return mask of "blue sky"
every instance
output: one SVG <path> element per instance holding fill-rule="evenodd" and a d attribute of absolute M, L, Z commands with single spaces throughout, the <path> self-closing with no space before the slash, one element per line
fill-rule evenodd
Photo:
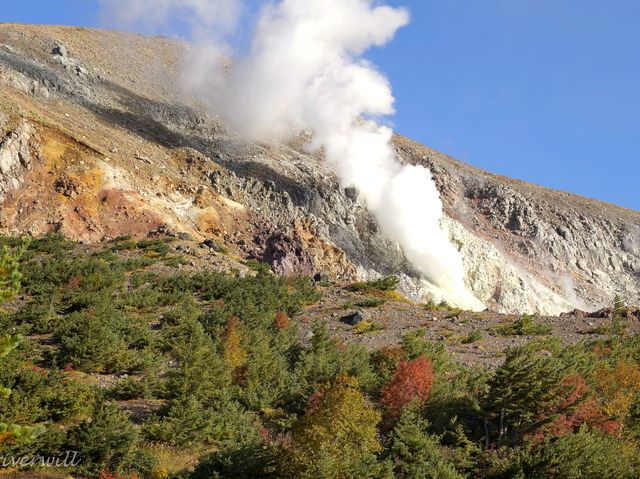
<path fill-rule="evenodd" d="M 615 203 L 640 211 L 640 1 L 629 0 L 387 0 L 390 4 L 407 6 L 412 12 L 412 23 L 400 32 L 394 42 L 368 55 L 390 79 L 397 99 L 397 113 L 393 120 L 396 131 L 474 165 L 493 172 Z M 0 21 L 98 26 L 97 0 L 25 0 L 17 1 L 1 0 L 9 5 L 0 10 Z"/>

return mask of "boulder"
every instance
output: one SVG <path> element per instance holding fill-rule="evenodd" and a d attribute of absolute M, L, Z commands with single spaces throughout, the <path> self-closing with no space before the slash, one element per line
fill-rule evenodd
<path fill-rule="evenodd" d="M 344 316 L 339 320 L 342 322 L 351 326 L 355 326 L 360 323 L 366 319 L 364 313 L 360 311 L 356 311 Z"/>
<path fill-rule="evenodd" d="M 60 44 L 56 44 L 52 50 L 52 54 L 58 56 L 65 58 L 68 56 L 68 51 L 67 47 L 63 44 L 59 43 Z"/>

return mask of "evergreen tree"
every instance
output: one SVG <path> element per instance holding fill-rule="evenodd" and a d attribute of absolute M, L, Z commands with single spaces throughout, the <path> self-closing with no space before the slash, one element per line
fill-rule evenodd
<path fill-rule="evenodd" d="M 519 440 L 527 433 L 534 429 L 543 412 L 549 409 L 555 400 L 558 386 L 563 376 L 563 368 L 559 361 L 556 361 L 549 350 L 545 348 L 548 343 L 531 343 L 527 345 L 509 350 L 505 362 L 488 382 L 489 389 L 485 399 L 484 409 L 485 433 L 485 446 L 488 447 L 494 431 L 497 429 L 497 441 L 499 445 L 508 437 L 512 440 Z"/>
<path fill-rule="evenodd" d="M 137 433 L 127 414 L 119 410 L 116 404 L 98 401 L 95 406 L 91 418 L 69 429 L 67 436 L 67 442 L 66 447 L 70 450 L 79 452 L 79 458 L 82 458 L 82 466 L 91 469 L 107 469 L 113 471 L 118 471 L 122 465 L 128 462 L 133 454 L 137 439 Z"/>
<path fill-rule="evenodd" d="M 16 251 L 10 251 L 5 244 L 0 250 L 0 308 L 4 302 L 13 298 L 19 292 L 21 275 L 19 269 L 19 260 L 22 255 L 28 246 L 28 242 L 23 242 L 22 246 Z M 0 423 L 0 443 L 7 441 L 27 441 L 33 439 L 38 433 L 42 432 L 42 428 L 15 424 Z M 5 334 L 0 337 L 0 367 L 5 363 L 1 360 L 9 355 L 12 351 L 20 345 L 24 339 L 21 335 L 13 335 Z M 0 400 L 7 400 L 10 396 L 12 392 L 10 388 L 4 387 L 0 387 Z"/>
<path fill-rule="evenodd" d="M 441 453 L 441 447 L 437 438 L 427 433 L 428 423 L 420 416 L 418 404 L 414 402 L 403 410 L 402 414 L 392 433 L 390 453 L 393 460 L 396 477 L 404 479 L 462 479 L 461 475 L 457 473 L 454 467 Z"/>

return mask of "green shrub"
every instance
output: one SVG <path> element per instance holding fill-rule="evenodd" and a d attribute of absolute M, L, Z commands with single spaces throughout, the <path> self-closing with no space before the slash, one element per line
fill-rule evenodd
<path fill-rule="evenodd" d="M 480 477 L 496 478 L 517 477 L 533 477 L 541 479 L 599 479 L 603 478 L 622 479 L 636 478 L 640 472 L 636 447 L 632 444 L 606 436 L 583 427 L 579 432 L 550 440 L 534 448 L 528 445 L 518 448 L 505 448 L 485 454 L 485 469 L 477 472 Z"/>
<path fill-rule="evenodd" d="M 384 329 L 382 325 L 376 322 L 372 321 L 368 321 L 364 320 L 357 324 L 352 330 L 353 333 L 358 334 L 370 334 L 378 332 Z"/>
<path fill-rule="evenodd" d="M 151 253 L 156 256 L 165 257 L 171 250 L 170 243 L 175 240 L 171 238 L 167 238 L 163 239 L 152 239 L 139 241 L 136 245 L 137 249 L 144 250 L 147 254 Z"/>
<path fill-rule="evenodd" d="M 190 264 L 190 263 L 188 259 L 181 255 L 171 255 L 173 256 L 168 256 L 163 259 L 163 263 L 168 266 L 176 268 L 180 266 L 182 266 Z"/>
<path fill-rule="evenodd" d="M 70 364 L 79 369 L 90 372 L 131 372 L 143 369 L 151 360 L 150 356 L 142 353 L 149 333 L 146 325 L 138 326 L 127 318 L 111 303 L 102 304 L 98 303 L 95 308 L 91 308 L 66 315 L 59 322 L 54 332 L 59 348 L 57 356 L 58 363 L 63 365 Z"/>
<path fill-rule="evenodd" d="M 386 299 L 382 298 L 366 298 L 364 299 L 359 301 L 354 304 L 359 307 L 370 308 L 374 308 L 382 305 L 386 303 Z"/>
<path fill-rule="evenodd" d="M 90 419 L 69 428 L 65 445 L 69 450 L 78 451 L 78 457 L 82 459 L 82 467 L 93 471 L 105 469 L 113 471 L 120 471 L 125 464 L 129 463 L 137 441 L 137 434 L 127 415 L 119 410 L 115 404 L 111 403 L 98 401 L 95 405 Z"/>
<path fill-rule="evenodd" d="M 182 397 L 171 402 L 166 415 L 151 420 L 144 426 L 144 434 L 148 440 L 162 442 L 180 448 L 202 448 L 211 446 L 222 447 L 254 441 L 258 436 L 255 417 L 243 409 L 238 403 L 226 398 L 205 404 L 192 397 Z"/>
<path fill-rule="evenodd" d="M 136 241 L 131 238 L 131 236 L 120 236 L 111 241 L 112 247 L 111 249 L 114 251 L 128 250 L 132 250 L 136 249 L 137 245 Z"/>
<path fill-rule="evenodd" d="M 146 396 L 148 392 L 148 384 L 144 381 L 130 376 L 120 380 L 107 391 L 108 396 L 117 400 L 126 400 L 142 398 Z"/>
<path fill-rule="evenodd" d="M 550 334 L 553 330 L 552 326 L 550 325 L 537 322 L 534 315 L 526 314 L 522 314 L 521 317 L 509 324 L 500 326 L 496 330 L 497 333 L 504 336 L 527 336 L 546 335 Z"/>
<path fill-rule="evenodd" d="M 480 341 L 484 338 L 483 332 L 479 330 L 475 330 L 470 333 L 460 341 L 463 344 L 471 344 Z"/>

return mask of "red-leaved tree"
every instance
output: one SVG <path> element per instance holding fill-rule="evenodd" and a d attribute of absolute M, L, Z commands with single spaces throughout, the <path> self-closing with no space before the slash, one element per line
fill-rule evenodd
<path fill-rule="evenodd" d="M 579 375 L 571 375 L 564 378 L 560 384 L 559 397 L 553 406 L 542 416 L 553 420 L 544 425 L 531 436 L 534 441 L 540 442 L 549 437 L 557 437 L 576 432 L 584 424 L 610 435 L 618 435 L 620 428 L 620 423 L 605 414 L 599 404 L 593 396 L 593 392 L 587 384 L 583 377 Z"/>
<path fill-rule="evenodd" d="M 400 361 L 389 383 L 382 389 L 380 402 L 385 409 L 388 415 L 392 418 L 399 418 L 404 407 L 415 400 L 421 405 L 428 399 L 434 379 L 433 369 L 431 360 L 423 356 L 421 356 L 413 360 Z"/>

